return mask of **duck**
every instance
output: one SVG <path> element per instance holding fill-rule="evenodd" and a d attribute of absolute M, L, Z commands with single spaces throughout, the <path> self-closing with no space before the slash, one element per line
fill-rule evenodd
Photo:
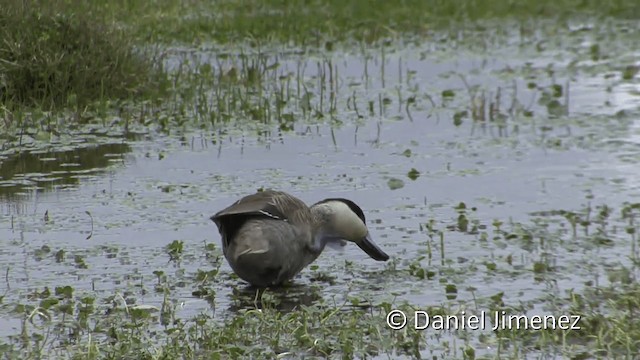
<path fill-rule="evenodd" d="M 210 217 L 219 230 L 224 256 L 234 272 L 243 280 L 256 287 L 266 287 L 279 286 L 293 278 L 320 255 L 326 246 L 339 247 L 345 246 L 349 242 L 353 242 L 370 257 L 377 261 L 387 261 L 390 257 L 372 241 L 363 210 L 351 200 L 340 198 L 328 198 L 318 202 L 309 207 L 302 200 L 285 192 L 269 189 L 245 196 Z"/>

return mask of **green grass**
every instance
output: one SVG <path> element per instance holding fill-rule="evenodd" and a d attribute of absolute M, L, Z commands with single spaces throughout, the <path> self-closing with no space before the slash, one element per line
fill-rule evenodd
<path fill-rule="evenodd" d="M 313 46 L 324 45 L 328 42 L 356 39 L 368 41 L 410 34 L 423 34 L 427 31 L 451 27 L 459 29 L 461 24 L 469 25 L 468 21 L 511 18 L 526 20 L 538 18 L 562 18 L 584 16 L 604 17 L 609 16 L 627 19 L 640 19 L 640 4 L 633 0 L 618 0 L 605 2 L 590 0 L 543 0 L 539 1 L 487 0 L 436 0 L 356 1 L 322 0 L 292 1 L 268 0 L 215 1 L 193 0 L 186 3 L 174 0 L 137 1 L 123 0 L 86 2 L 78 0 L 52 1 L 36 1 L 39 8 L 51 13 L 72 13 L 86 17 L 105 20 L 127 30 L 128 34 L 143 42 L 185 43 L 213 42 L 234 44 L 239 41 L 264 41 L 275 40 Z"/>
<path fill-rule="evenodd" d="M 152 92 L 157 93 L 164 76 L 161 70 L 148 55 L 137 49 L 123 31 L 119 31 L 92 18 L 71 13 L 49 13 L 27 8 L 22 8 L 15 2 L 11 2 L 0 14 L 0 98 L 0 102 L 4 108 L 10 111 L 22 108 L 35 108 L 43 110 L 67 108 L 75 110 L 82 109 L 94 102 L 109 99 L 126 99 L 139 98 Z"/>

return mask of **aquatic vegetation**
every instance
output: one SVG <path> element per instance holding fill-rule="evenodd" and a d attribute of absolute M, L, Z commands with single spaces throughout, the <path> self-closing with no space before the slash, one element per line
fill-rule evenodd
<path fill-rule="evenodd" d="M 216 357 L 332 356 L 353 357 L 385 355 L 418 358 L 433 354 L 451 358 L 458 356 L 498 356 L 515 359 L 529 353 L 595 356 L 630 356 L 635 353 L 640 328 L 633 317 L 638 308 L 637 261 L 608 267 L 608 284 L 602 286 L 587 278 L 583 288 L 560 289 L 554 286 L 523 302 L 518 295 L 505 290 L 497 292 L 473 286 L 464 277 L 478 271 L 473 262 L 453 261 L 444 250 L 447 235 L 435 229 L 436 222 L 430 221 L 423 229 L 426 235 L 437 234 L 435 247 L 441 250 L 442 263 L 430 263 L 432 255 L 417 257 L 409 262 L 397 262 L 374 276 L 379 283 L 373 286 L 367 281 L 353 284 L 344 292 L 342 278 L 334 283 L 323 278 L 318 266 L 311 266 L 308 283 L 263 290 L 241 288 L 234 291 L 224 310 L 217 307 L 224 287 L 237 282 L 224 277 L 220 269 L 221 259 L 218 247 L 211 243 L 194 246 L 182 246 L 181 255 L 201 264 L 210 260 L 218 264 L 214 269 L 187 271 L 175 262 L 177 271 L 170 276 L 163 270 L 154 270 L 152 275 L 119 274 L 125 282 L 117 281 L 115 289 L 100 290 L 100 282 L 90 288 L 55 283 L 3 297 L 0 309 L 4 315 L 20 320 L 17 334 L 0 339 L 0 347 L 7 358 L 41 356 L 101 358 Z M 616 226 L 627 223 L 628 232 L 612 234 L 602 226 L 602 219 L 580 224 L 581 230 L 574 239 L 572 231 L 553 221 L 563 210 L 536 215 L 530 223 L 495 222 L 494 230 L 480 226 L 496 246 L 500 241 L 515 242 L 527 247 L 523 230 L 538 222 L 534 238 L 543 252 L 527 250 L 522 260 L 499 258 L 485 263 L 489 276 L 522 278 L 533 272 L 535 281 L 550 285 L 549 279 L 567 277 L 561 269 L 571 268 L 580 272 L 590 254 L 560 263 L 534 259 L 545 252 L 571 251 L 574 245 L 593 244 L 591 238 L 613 236 L 619 241 L 635 233 L 638 204 L 626 204 L 620 212 L 608 207 L 607 223 Z M 532 316 L 539 313 L 541 305 L 546 315 L 579 317 L 579 330 L 546 329 L 535 331 L 523 327 L 482 331 L 460 329 L 445 333 L 435 329 L 463 316 L 486 316 L 494 327 L 496 316 Z M 430 327 L 416 320 L 400 330 L 392 330 L 387 323 L 391 310 L 400 310 L 407 314 L 428 313 L 433 322 Z M 440 304 L 414 304 L 397 299 L 424 286 L 444 294 Z M 209 304 L 195 315 L 182 316 L 184 290 L 189 291 Z M 54 249 L 41 247 L 34 251 L 40 262 L 55 261 Z M 78 259 L 98 265 L 96 254 L 76 254 L 76 258 L 65 265 L 73 267 Z M 344 270 L 362 273 L 362 265 L 347 263 Z M 111 259 L 120 264 L 126 258 L 113 248 Z M 148 287 L 161 302 L 146 303 Z M 542 231 L 539 221 L 546 221 L 551 226 Z M 590 213 L 592 208 L 579 210 L 580 217 Z M 203 252 L 211 255 L 198 259 L 193 255 Z M 79 277 L 93 266 L 79 268 Z M 630 240 L 637 250 L 637 239 L 632 236 Z M 180 246 L 178 241 L 166 248 Z M 332 271 L 339 277 L 350 276 Z M 532 262 L 532 268 L 520 266 Z M 466 234 L 471 239 L 479 234 Z M 438 318 L 449 319 L 440 324 Z"/>

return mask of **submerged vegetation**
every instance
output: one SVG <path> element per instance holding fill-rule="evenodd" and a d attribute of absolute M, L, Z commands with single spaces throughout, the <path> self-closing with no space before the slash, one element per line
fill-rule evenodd
<path fill-rule="evenodd" d="M 637 149 L 621 140 L 634 111 L 594 116 L 574 115 L 570 98 L 575 77 L 604 78 L 609 95 L 619 85 L 637 84 L 636 56 L 617 57 L 617 51 L 637 39 L 637 24 L 623 21 L 640 19 L 640 1 L 543 0 L 259 1 L 153 1 L 9 0 L 0 13 L 0 195 L 74 188 L 81 180 L 105 177 L 102 169 L 123 162 L 136 140 L 148 134 L 162 139 L 140 158 L 161 163 L 169 151 L 167 137 L 175 136 L 182 147 L 218 147 L 239 133 L 244 147 L 246 132 L 268 144 L 285 132 L 303 138 L 318 124 L 330 124 L 332 145 L 339 149 L 334 129 L 355 123 L 354 142 L 365 141 L 406 168 L 396 171 L 376 162 L 359 164 L 357 168 L 381 166 L 366 173 L 339 168 L 331 161 L 317 164 L 327 170 L 312 181 L 347 189 L 370 188 L 404 205 L 388 205 L 373 223 L 396 255 L 384 268 L 332 259 L 331 266 L 312 265 L 289 287 L 259 291 L 248 289 L 226 268 L 212 229 L 183 238 L 131 247 L 138 234 L 171 236 L 190 221 L 203 222 L 202 204 L 176 211 L 180 201 L 208 201 L 211 196 L 278 179 L 269 172 L 234 177 L 218 169 L 179 168 L 179 181 L 170 182 L 171 168 L 159 184 L 136 179 L 122 189 L 97 189 L 90 200 L 97 208 L 78 210 L 79 215 L 60 214 L 58 209 L 6 210 L 0 217 L 0 233 L 12 239 L 0 243 L 0 258 L 7 258 L 0 295 L 0 358 L 43 359 L 299 358 L 303 357 L 517 359 L 526 357 L 635 358 L 640 344 L 640 252 L 637 203 L 594 205 L 591 197 L 581 209 L 550 210 L 496 217 L 483 213 L 505 199 L 484 199 L 489 206 L 469 206 L 451 189 L 456 206 L 427 204 L 427 191 L 408 192 L 443 177 L 476 179 L 495 168 L 509 168 L 509 160 L 521 161 L 531 150 L 546 153 L 626 148 L 624 161 L 637 165 Z M 579 315 L 581 330 L 545 330 L 449 331 L 412 329 L 391 330 L 386 321 L 391 309 L 424 310 L 439 316 L 481 313 Z M 478 50 L 498 52 L 471 59 L 469 68 L 417 73 L 424 58 L 453 55 L 433 49 L 459 48 L 462 61 Z M 385 124 L 407 122 L 456 134 L 422 139 L 419 129 L 399 145 L 381 135 Z M 487 59 L 508 57 L 501 45 L 529 52 L 523 60 L 486 67 Z M 78 228 L 83 242 L 69 247 L 62 241 L 36 242 L 41 237 L 66 237 Z M 388 59 L 408 44 L 416 50 L 410 61 Z M 281 184 L 311 187 L 298 173 Z M 370 139 L 358 140 L 358 129 L 373 123 Z M 425 196 L 420 215 L 402 213 L 398 208 L 417 208 Z M 578 103 L 601 102 L 608 108 L 614 100 L 596 98 Z M 343 60 L 342 53 L 358 52 L 362 58 Z M 521 293 L 509 292 L 510 283 L 520 283 Z M 195 186 L 193 174 L 210 174 Z M 616 141 L 600 142 L 602 133 L 609 133 Z M 464 169 L 456 159 L 474 161 Z M 613 187 L 629 185 L 616 177 Z M 479 131 L 490 135 L 474 142 Z M 37 273 L 54 274 L 40 279 Z"/>
<path fill-rule="evenodd" d="M 326 357 L 356 358 L 371 357 L 411 358 L 518 359 L 531 355 L 547 356 L 552 354 L 566 358 L 633 358 L 637 353 L 640 330 L 636 315 L 640 309 L 640 288 L 636 274 L 639 258 L 637 233 L 640 204 L 626 204 L 620 211 L 603 206 L 573 212 L 558 210 L 533 215 L 530 223 L 482 222 L 461 203 L 449 212 L 458 215 L 452 234 L 465 234 L 459 239 L 496 252 L 510 244 L 511 254 L 497 256 L 485 267 L 473 262 L 454 261 L 445 247 L 453 245 L 431 219 L 417 236 L 427 240 L 419 252 L 402 260 L 397 259 L 376 273 L 367 272 L 361 265 L 347 262 L 334 268 L 321 270 L 315 265 L 290 287 L 260 290 L 244 287 L 235 276 L 220 270 L 222 258 L 219 246 L 209 243 L 187 246 L 181 241 L 174 241 L 153 256 L 168 259 L 170 266 L 152 271 L 105 275 L 115 290 L 104 288 L 105 282 L 93 280 L 91 288 L 58 284 L 33 287 L 19 298 L 6 292 L 0 299 L 0 312 L 19 320 L 18 333 L 0 341 L 0 350 L 5 358 L 142 359 L 207 358 L 277 358 Z M 102 245 L 97 253 L 52 248 L 45 245 L 26 255 L 46 267 L 62 267 L 65 272 L 86 280 L 93 266 L 128 264 L 132 259 L 116 247 Z M 595 273 L 567 290 L 556 286 L 571 270 L 582 271 L 601 264 L 592 262 L 592 254 L 612 249 L 611 242 L 626 243 L 630 262 L 606 264 L 607 281 L 599 280 Z M 527 327 L 491 330 L 495 316 L 504 312 L 508 315 L 572 316 L 578 319 L 575 329 L 546 328 L 537 331 Z M 521 300 L 507 288 L 494 292 L 469 284 L 478 273 L 511 279 L 531 278 L 548 289 L 540 296 Z M 464 314 L 488 317 L 488 328 L 476 330 L 464 327 L 439 330 L 435 322 L 421 330 L 414 327 L 414 311 L 426 311 L 432 319 L 460 317 Z M 400 299 L 404 293 L 423 289 L 448 297 L 440 304 L 413 304 Z M 410 317 L 408 325 L 397 330 L 389 328 L 387 315 L 393 310 L 401 310 Z M 192 306 L 196 298 L 211 307 L 190 318 L 181 315 L 182 309 Z M 578 257 L 557 261 L 551 256 L 571 252 L 576 248 L 593 249 Z M 225 308 L 216 308 L 220 291 L 227 286 L 234 286 Z M 181 263 L 187 260 L 208 269 L 191 271 Z M 16 269 L 7 268 L 7 289 L 11 288 Z M 347 285 L 350 271 L 366 279 Z M 514 248 L 524 249 L 525 258 L 517 259 L 512 256 Z M 461 218 L 466 218 L 471 226 L 461 229 Z M 372 296 L 375 287 L 386 290 Z M 152 293 L 158 301 L 145 301 Z M 405 284 L 406 290 L 393 283 Z M 99 260 L 106 253 L 108 261 Z M 193 297 L 184 301 L 187 292 Z"/>

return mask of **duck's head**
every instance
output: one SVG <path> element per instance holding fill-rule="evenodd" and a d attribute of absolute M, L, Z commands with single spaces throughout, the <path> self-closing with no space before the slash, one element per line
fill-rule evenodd
<path fill-rule="evenodd" d="M 336 240 L 344 240 L 356 243 L 362 250 L 375 260 L 380 261 L 386 261 L 390 257 L 373 242 L 367 229 L 365 216 L 361 208 L 351 200 L 339 198 L 330 198 L 321 201 L 311 206 L 311 210 L 320 222 L 320 235 L 325 241 Z"/>

